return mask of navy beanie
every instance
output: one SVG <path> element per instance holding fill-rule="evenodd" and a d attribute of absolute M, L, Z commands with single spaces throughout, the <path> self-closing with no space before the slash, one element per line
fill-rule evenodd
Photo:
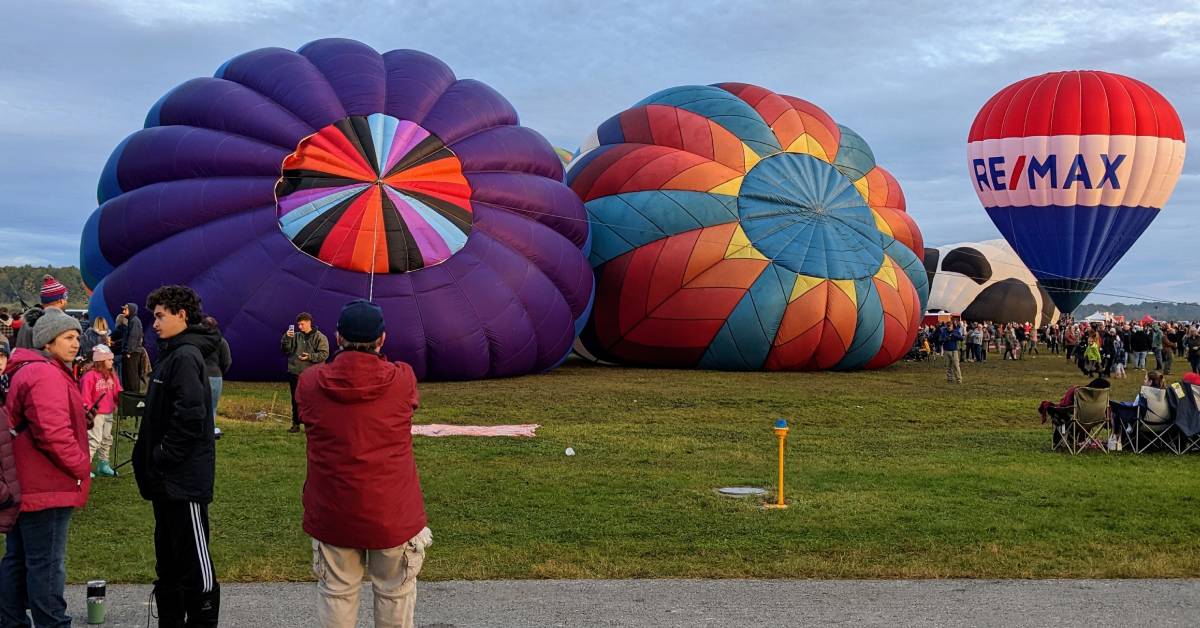
<path fill-rule="evenodd" d="M 375 341 L 385 332 L 385 323 L 382 310 L 379 306 L 369 301 L 360 299 L 350 302 L 343 306 L 337 324 L 337 332 L 348 342 L 362 343 Z"/>

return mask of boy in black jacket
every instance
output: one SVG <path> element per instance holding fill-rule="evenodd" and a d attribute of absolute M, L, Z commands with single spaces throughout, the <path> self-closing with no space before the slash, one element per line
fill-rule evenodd
<path fill-rule="evenodd" d="M 135 474 L 142 497 L 152 502 L 155 521 L 156 580 L 154 594 L 157 601 L 160 627 L 193 626 L 217 626 L 220 595 L 208 549 L 209 535 L 208 504 L 212 501 L 215 470 L 214 424 L 211 415 L 211 390 L 205 371 L 205 357 L 218 349 L 221 339 L 218 332 L 201 324 L 202 314 L 199 296 L 189 287 L 163 286 L 148 295 L 147 306 L 154 314 L 154 328 L 159 337 L 158 363 L 151 374 L 144 415 L 133 457 Z"/>

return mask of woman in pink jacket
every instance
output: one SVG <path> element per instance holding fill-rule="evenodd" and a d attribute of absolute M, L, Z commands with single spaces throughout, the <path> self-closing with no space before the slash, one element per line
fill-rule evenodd
<path fill-rule="evenodd" d="M 13 455 L 23 496 L 15 527 L 6 538 L 6 552 L 0 565 L 0 625 L 29 626 L 28 610 L 36 627 L 71 626 L 64 596 L 66 574 L 65 565 L 68 526 L 73 509 L 85 506 L 90 485 L 86 416 L 80 390 L 69 369 L 79 349 L 80 323 L 57 308 L 48 308 L 33 329 L 33 341 L 42 350 L 16 349 L 5 371 L 12 377 L 6 404 L 14 429 L 19 432 L 13 442 Z"/>

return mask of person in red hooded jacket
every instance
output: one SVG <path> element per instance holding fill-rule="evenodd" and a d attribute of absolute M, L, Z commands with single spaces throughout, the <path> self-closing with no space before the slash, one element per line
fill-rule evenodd
<path fill-rule="evenodd" d="M 313 539 L 313 563 L 318 582 L 317 624 L 325 628 L 355 626 L 358 614 L 358 596 L 365 571 L 369 571 L 374 591 L 375 626 L 413 626 L 417 577 L 432 539 L 427 523 L 412 447 L 412 416 L 419 402 L 414 371 L 404 362 L 389 362 L 379 353 L 386 337 L 382 310 L 370 301 L 358 300 L 344 305 L 337 324 L 337 342 L 341 350 L 330 362 L 305 370 L 297 385 L 298 410 L 307 438 L 307 477 L 303 492 L 303 528 Z"/>
<path fill-rule="evenodd" d="M 42 350 L 15 349 L 5 372 L 12 377 L 6 403 L 13 429 L 19 431 L 13 442 L 13 455 L 23 496 L 15 527 L 6 538 L 6 552 L 0 564 L 0 626 L 28 626 L 31 614 L 33 624 L 40 627 L 71 626 L 64 596 L 67 535 L 72 509 L 85 506 L 90 486 L 86 412 L 78 385 L 69 369 L 79 350 L 81 326 L 76 319 L 55 308 L 48 308 L 33 329 L 32 342 Z"/>

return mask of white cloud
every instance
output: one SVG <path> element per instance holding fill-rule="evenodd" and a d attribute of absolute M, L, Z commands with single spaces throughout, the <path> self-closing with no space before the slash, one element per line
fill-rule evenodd
<path fill-rule="evenodd" d="M 213 25 L 240 23 L 251 23 L 275 17 L 282 13 L 290 13 L 297 5 L 297 0 L 256 0 L 249 2 L 238 0 L 108 0 L 101 3 L 118 12 L 139 26 L 154 27 L 166 24 Z"/>

